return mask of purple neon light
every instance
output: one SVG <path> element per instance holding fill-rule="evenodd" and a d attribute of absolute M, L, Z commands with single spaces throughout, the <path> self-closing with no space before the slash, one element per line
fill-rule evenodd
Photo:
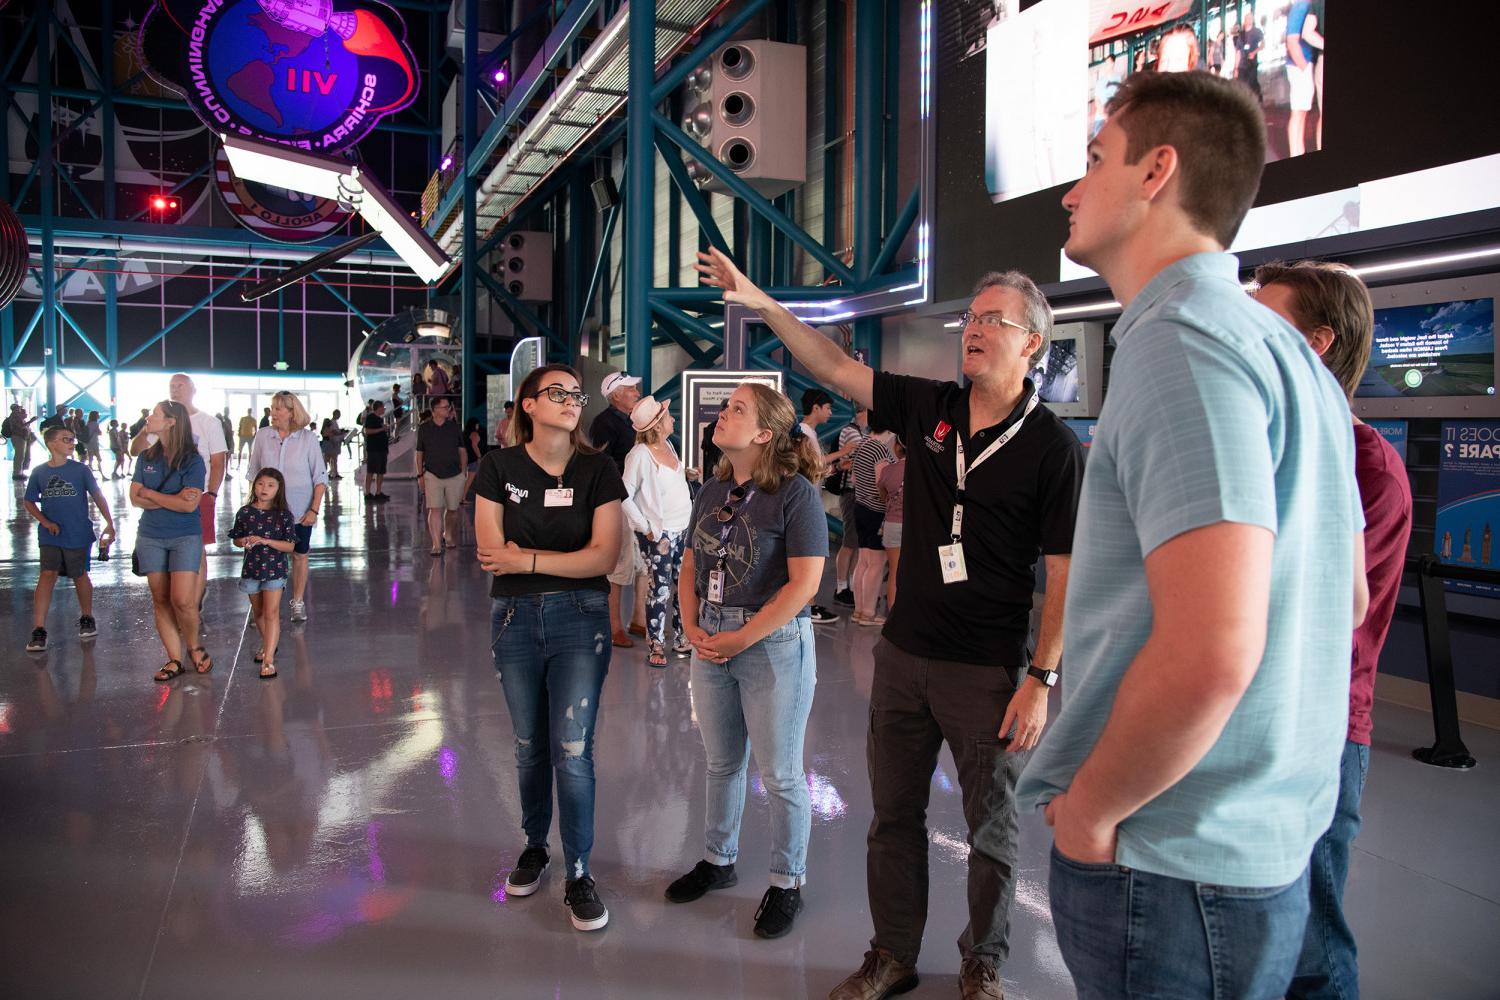
<path fill-rule="evenodd" d="M 445 171 L 452 165 L 453 159 L 451 155 L 449 155 L 444 157 L 440 165 L 440 170 Z"/>

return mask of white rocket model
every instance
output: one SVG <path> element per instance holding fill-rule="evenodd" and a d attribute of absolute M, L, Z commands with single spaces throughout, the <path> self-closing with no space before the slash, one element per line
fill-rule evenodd
<path fill-rule="evenodd" d="M 266 14 L 282 27 L 319 38 L 330 29 L 342 39 L 348 40 L 356 31 L 356 15 L 352 12 L 332 12 L 331 7 L 332 0 L 258 0 L 259 5 Z"/>

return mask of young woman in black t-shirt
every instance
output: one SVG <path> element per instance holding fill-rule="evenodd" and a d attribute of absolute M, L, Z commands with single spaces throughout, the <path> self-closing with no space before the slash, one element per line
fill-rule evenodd
<path fill-rule="evenodd" d="M 526 846 L 505 884 L 512 898 L 535 892 L 550 861 L 546 846 L 551 822 L 554 777 L 567 875 L 564 898 L 574 927 L 585 932 L 605 927 L 609 916 L 587 868 L 593 841 L 595 783 L 593 761 L 600 693 L 611 655 L 607 571 L 613 567 L 620 547 L 621 502 L 627 495 L 614 461 L 588 447 L 578 425 L 587 397 L 573 368 L 550 364 L 528 374 L 517 391 L 514 433 L 518 445 L 485 454 L 476 482 L 476 532 L 479 564 L 492 575 L 492 650 L 515 731 L 515 745 Z"/>

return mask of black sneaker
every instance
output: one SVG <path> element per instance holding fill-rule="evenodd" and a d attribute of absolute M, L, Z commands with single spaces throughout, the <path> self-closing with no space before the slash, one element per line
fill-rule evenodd
<path fill-rule="evenodd" d="M 539 887 L 542 876 L 550 865 L 550 858 L 546 847 L 527 847 L 521 855 L 515 867 L 507 876 L 505 887 L 508 896 L 526 896 L 535 892 Z"/>
<path fill-rule="evenodd" d="M 828 624 L 840 621 L 840 616 L 819 605 L 812 605 L 810 611 L 810 617 L 813 624 Z"/>
<path fill-rule="evenodd" d="M 849 607 L 854 607 L 856 604 L 851 588 L 845 588 L 837 591 L 834 595 L 833 600 L 838 604 Z"/>
<path fill-rule="evenodd" d="M 780 938 L 789 932 L 797 915 L 803 907 L 799 888 L 788 889 L 772 886 L 765 892 L 755 916 L 754 934 L 765 939 Z"/>
<path fill-rule="evenodd" d="M 26 651 L 31 652 L 38 652 L 45 651 L 47 647 L 48 634 L 45 628 L 38 627 L 33 630 L 30 640 L 26 646 Z"/>
<path fill-rule="evenodd" d="M 578 931 L 592 931 L 601 929 L 607 925 L 609 918 L 608 910 L 598 895 L 594 880 L 587 875 L 567 883 L 565 893 L 564 902 L 569 910 L 571 923 Z"/>
<path fill-rule="evenodd" d="M 89 639 L 95 637 L 98 632 L 95 619 L 91 616 L 85 615 L 80 617 L 79 622 L 79 635 L 81 639 Z"/>
<path fill-rule="evenodd" d="M 731 887 L 737 884 L 737 875 L 733 864 L 722 866 L 713 864 L 705 860 L 700 860 L 690 872 L 675 880 L 665 891 L 665 895 L 668 900 L 675 903 L 684 903 L 697 900 L 710 891 Z"/>

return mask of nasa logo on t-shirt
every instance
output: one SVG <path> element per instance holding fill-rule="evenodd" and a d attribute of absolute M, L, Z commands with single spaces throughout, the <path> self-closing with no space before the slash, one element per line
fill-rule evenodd
<path fill-rule="evenodd" d="M 519 504 L 529 496 L 529 490 L 524 489 L 510 483 L 505 484 L 509 499 L 513 503 Z"/>

